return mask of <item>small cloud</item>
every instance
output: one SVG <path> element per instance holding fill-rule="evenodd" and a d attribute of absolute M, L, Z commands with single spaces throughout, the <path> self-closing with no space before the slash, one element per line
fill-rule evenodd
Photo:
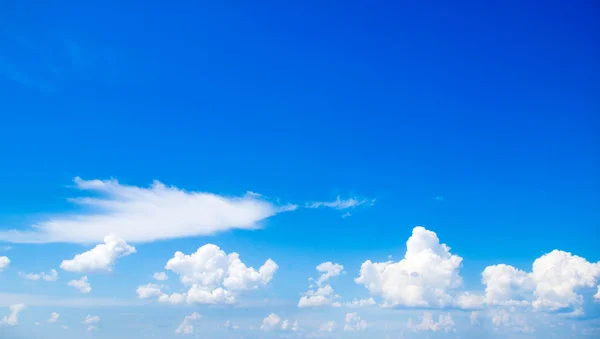
<path fill-rule="evenodd" d="M 339 210 L 357 207 L 361 205 L 366 204 L 370 206 L 374 205 L 376 199 L 363 199 L 353 198 L 343 199 L 339 196 L 333 201 L 319 201 L 315 202 L 307 203 L 305 207 L 308 208 L 318 208 L 325 207 L 337 209 Z"/>
<path fill-rule="evenodd" d="M 438 196 L 434 197 L 435 202 L 436 201 L 443 202 L 445 201 L 445 198 L 442 196 Z"/>
<path fill-rule="evenodd" d="M 347 218 L 351 216 L 352 214 L 349 212 L 348 212 L 344 214 L 343 213 L 342 218 Z"/>

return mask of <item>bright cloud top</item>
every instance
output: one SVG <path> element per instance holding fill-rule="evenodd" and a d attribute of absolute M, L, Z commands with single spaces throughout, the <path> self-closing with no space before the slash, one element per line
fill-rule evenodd
<path fill-rule="evenodd" d="M 247 267 L 240 259 L 238 254 L 234 252 L 227 254 L 217 246 L 209 243 L 199 248 L 195 253 L 188 255 L 181 252 L 176 252 L 173 258 L 168 261 L 165 267 L 178 275 L 181 283 L 187 287 L 188 291 L 184 294 L 174 293 L 170 295 L 163 293 L 159 285 L 151 284 L 138 288 L 138 296 L 143 299 L 158 296 L 160 302 L 180 303 L 184 301 L 191 304 L 195 303 L 202 304 L 234 304 L 238 295 L 244 292 L 262 287 L 269 283 L 278 269 L 278 265 L 269 258 L 258 270 L 251 267 Z"/>
<path fill-rule="evenodd" d="M 53 242 L 92 243 L 100 241 L 108 234 L 116 233 L 129 242 L 148 242 L 158 240 L 191 236 L 208 235 L 231 229 L 258 229 L 257 223 L 278 213 L 295 209 L 295 205 L 276 206 L 256 195 L 248 194 L 241 197 L 226 197 L 204 192 L 188 192 L 156 181 L 148 188 L 124 185 L 115 180 L 84 180 L 78 177 L 74 180 L 76 188 L 98 194 L 100 197 L 82 197 L 71 199 L 73 203 L 90 209 L 89 213 L 75 213 L 56 217 L 35 225 L 32 230 L 23 231 L 13 230 L 0 232 L 0 240 L 19 243 L 46 243 Z"/>
<path fill-rule="evenodd" d="M 72 260 L 65 260 L 60 264 L 61 269 L 68 271 L 76 272 L 111 271 L 113 266 L 118 258 L 126 256 L 135 253 L 136 251 L 135 247 L 129 245 L 122 239 L 113 234 L 104 237 L 104 244 L 100 244 L 88 251 L 77 255 Z"/>
<path fill-rule="evenodd" d="M 462 279 L 459 274 L 459 268 L 462 262 L 462 258 L 450 253 L 450 247 L 440 242 L 436 234 L 422 227 L 415 227 L 407 243 L 407 248 L 404 259 L 397 262 L 390 261 L 377 263 L 368 260 L 362 264 L 359 277 L 355 279 L 356 283 L 364 285 L 373 295 L 381 296 L 388 306 L 437 307 L 451 306 L 454 302 L 453 297 L 449 294 L 449 290 L 458 287 L 462 284 Z"/>

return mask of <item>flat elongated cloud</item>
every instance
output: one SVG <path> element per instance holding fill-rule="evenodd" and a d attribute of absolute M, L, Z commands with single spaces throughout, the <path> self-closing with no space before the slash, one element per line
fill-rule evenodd
<path fill-rule="evenodd" d="M 40 274 L 34 273 L 27 273 L 19 272 L 18 275 L 27 280 L 30 280 L 35 281 L 40 280 L 40 279 L 45 281 L 52 282 L 56 281 L 58 278 L 58 274 L 56 270 L 52 269 L 49 273 L 41 272 Z"/>
<path fill-rule="evenodd" d="M 353 208 L 365 204 L 374 204 L 376 199 L 362 199 L 350 198 L 343 200 L 339 196 L 333 201 L 322 201 L 307 203 L 306 206 L 308 208 L 318 208 L 325 207 L 332 208 L 340 210 L 344 209 Z"/>
<path fill-rule="evenodd" d="M 60 266 L 64 271 L 79 272 L 110 271 L 118 258 L 126 256 L 136 252 L 135 247 L 129 245 L 122 239 L 113 234 L 104 237 L 104 244 L 99 244 L 89 251 L 76 255 L 72 260 L 64 260 Z"/>
<path fill-rule="evenodd" d="M 206 192 L 189 192 L 173 187 L 169 187 L 156 180 L 149 188 L 124 185 L 115 180 L 84 180 L 78 177 L 74 181 L 77 189 L 97 194 L 93 197 L 79 197 L 70 200 L 74 203 L 87 208 L 89 212 L 80 212 L 58 216 L 34 225 L 31 230 L 12 230 L 0 232 L 0 240 L 17 243 L 41 243 L 62 242 L 87 244 L 102 241 L 107 234 L 116 233 L 128 242 L 149 242 L 157 240 L 203 235 L 209 235 L 232 229 L 257 229 L 259 222 L 280 212 L 294 210 L 296 205 L 277 206 L 255 194 L 249 194 L 239 197 L 226 197 Z"/>

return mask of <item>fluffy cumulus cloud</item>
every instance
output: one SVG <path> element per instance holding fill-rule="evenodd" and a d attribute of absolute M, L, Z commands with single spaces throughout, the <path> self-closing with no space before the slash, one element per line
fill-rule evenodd
<path fill-rule="evenodd" d="M 92 249 L 86 252 L 76 255 L 72 260 L 65 260 L 60 264 L 61 269 L 68 271 L 77 272 L 111 271 L 117 259 L 135 253 L 136 251 L 135 247 L 128 245 L 125 241 L 114 234 L 111 234 L 103 238 L 104 243 L 96 246 Z"/>
<path fill-rule="evenodd" d="M 100 317 L 98 316 L 87 315 L 85 319 L 81 323 L 87 326 L 86 331 L 91 332 L 98 331 L 98 326 L 100 321 Z"/>
<path fill-rule="evenodd" d="M 534 261 L 531 272 L 526 272 L 504 264 L 486 267 L 482 274 L 482 283 L 486 285 L 485 294 L 485 302 L 489 305 L 520 306 L 531 306 L 534 310 L 545 311 L 571 311 L 571 315 L 582 315 L 583 296 L 577 292 L 583 288 L 592 288 L 596 286 L 600 275 L 600 263 L 591 263 L 583 258 L 564 251 L 555 250 L 542 256 Z"/>
<path fill-rule="evenodd" d="M 162 292 L 160 286 L 154 284 L 138 287 L 138 294 L 139 298 L 148 298 L 158 296 L 158 300 L 163 302 L 178 303 L 182 302 L 204 304 L 235 304 L 238 294 L 263 287 L 270 282 L 279 266 L 269 258 L 258 270 L 244 264 L 235 252 L 228 254 L 215 245 L 208 244 L 199 248 L 195 253 L 188 255 L 181 252 L 176 252 L 173 258 L 168 261 L 165 268 L 177 274 L 181 283 L 189 289 L 185 294 L 176 293 L 169 295 Z"/>
<path fill-rule="evenodd" d="M 68 286 L 74 287 L 76 289 L 82 293 L 90 293 L 92 289 L 87 276 L 83 276 L 83 277 L 77 280 L 72 280 L 68 282 Z"/>
<path fill-rule="evenodd" d="M 352 312 L 354 313 L 347 313 L 345 317 L 344 331 L 361 331 L 366 329 L 367 327 L 367 322 L 360 317 L 356 312 Z"/>
<path fill-rule="evenodd" d="M 57 270 L 53 269 L 48 273 L 42 272 L 38 274 L 36 273 L 29 273 L 19 272 L 18 275 L 27 280 L 30 280 L 35 281 L 40 280 L 40 279 L 45 281 L 52 282 L 56 281 L 58 279 L 58 275 Z"/>
<path fill-rule="evenodd" d="M 5 269 L 10 265 L 10 259 L 6 256 L 0 256 L 0 272 L 1 272 Z"/>
<path fill-rule="evenodd" d="M 12 242 L 33 243 L 63 242 L 80 243 L 92 243 L 101 241 L 107 234 L 116 233 L 128 242 L 147 242 L 164 239 L 213 234 L 231 229 L 257 229 L 259 222 L 280 212 L 294 210 L 296 205 L 277 206 L 255 194 L 248 194 L 238 197 L 228 197 L 202 192 L 188 192 L 156 181 L 149 187 L 141 187 L 124 185 L 115 180 L 86 180 L 75 178 L 75 187 L 82 191 L 92 192 L 95 196 L 85 196 L 71 199 L 72 202 L 85 208 L 86 212 L 58 216 L 34 225 L 31 230 L 24 231 L 16 230 L 0 231 L 0 240 Z"/>
<path fill-rule="evenodd" d="M 449 313 L 439 315 L 438 321 L 435 321 L 431 312 L 424 312 L 421 322 L 417 324 L 413 324 L 412 318 L 408 318 L 407 327 L 408 328 L 414 331 L 431 331 L 435 332 L 442 331 L 449 332 L 454 330 L 455 323 Z M 473 313 L 470 318 L 473 319 Z"/>
<path fill-rule="evenodd" d="M 261 330 L 266 332 L 273 331 L 288 331 L 297 332 L 299 329 L 299 324 L 297 320 L 292 323 L 288 320 L 281 320 L 281 318 L 275 314 L 271 313 L 266 317 L 263 320 L 260 327 Z"/>
<path fill-rule="evenodd" d="M 182 322 L 175 331 L 175 333 L 180 334 L 193 334 L 195 331 L 194 325 L 197 321 L 201 319 L 202 317 L 201 315 L 195 312 L 188 316 L 185 316 L 184 320 Z"/>
<path fill-rule="evenodd" d="M 23 304 L 15 304 L 10 306 L 10 313 L 8 316 L 4 316 L 0 321 L 0 326 L 4 325 L 11 326 L 15 326 L 19 324 L 18 319 L 18 317 L 19 313 L 25 309 L 25 305 Z"/>
<path fill-rule="evenodd" d="M 298 303 L 298 307 L 302 308 L 309 307 L 316 307 L 328 305 L 331 305 L 335 299 L 339 298 L 339 296 L 335 294 L 334 289 L 328 284 L 324 284 L 332 278 L 340 275 L 344 268 L 342 265 L 330 262 L 323 262 L 316 267 L 317 271 L 322 274 L 316 279 L 316 289 L 311 286 L 309 290 L 302 296 Z M 335 305 L 339 307 L 339 304 Z"/>
<path fill-rule="evenodd" d="M 455 303 L 453 297 L 449 293 L 463 283 L 459 274 L 462 258 L 450 253 L 450 247 L 440 242 L 436 234 L 422 227 L 415 227 L 407 243 L 407 248 L 404 258 L 397 262 L 390 261 L 384 262 L 373 262 L 368 260 L 362 264 L 359 277 L 355 279 L 356 283 L 364 285 L 373 295 L 380 296 L 388 306 L 439 307 L 451 306 Z"/>
<path fill-rule="evenodd" d="M 50 317 L 47 321 L 49 323 L 56 323 L 58 320 L 60 316 L 60 314 L 55 312 L 53 312 Z"/>

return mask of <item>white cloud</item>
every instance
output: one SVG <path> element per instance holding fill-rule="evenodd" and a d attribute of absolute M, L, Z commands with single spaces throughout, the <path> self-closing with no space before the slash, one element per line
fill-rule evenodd
<path fill-rule="evenodd" d="M 492 324 L 497 327 L 504 327 L 508 328 L 513 331 L 524 333 L 532 333 L 536 330 L 528 324 L 525 318 L 522 314 L 518 314 L 510 312 L 503 308 L 490 309 L 490 316 Z"/>
<path fill-rule="evenodd" d="M 98 325 L 100 321 L 100 317 L 99 316 L 95 316 L 87 315 L 83 322 L 81 323 L 88 326 L 86 330 L 89 332 L 98 331 Z"/>
<path fill-rule="evenodd" d="M 10 259 L 6 256 L 0 256 L 0 272 L 1 272 L 5 269 L 10 265 Z"/>
<path fill-rule="evenodd" d="M 542 256 L 533 262 L 532 272 L 528 273 L 508 265 L 503 264 L 486 267 L 482 274 L 482 281 L 486 286 L 486 293 L 485 300 L 488 305 L 523 306 L 531 305 L 534 309 L 542 311 L 558 311 L 568 309 L 574 309 L 569 314 L 573 316 L 582 315 L 583 296 L 577 293 L 577 289 L 595 287 L 600 273 L 600 263 L 590 263 L 585 259 L 564 251 L 555 250 Z"/>
<path fill-rule="evenodd" d="M 58 320 L 60 316 L 60 314 L 55 312 L 53 312 L 50 317 L 47 321 L 49 323 L 56 323 Z"/>
<path fill-rule="evenodd" d="M 433 332 L 442 331 L 449 332 L 453 329 L 455 324 L 450 314 L 448 313 L 445 315 L 441 314 L 437 322 L 433 320 L 433 316 L 431 312 L 425 312 L 420 323 L 413 326 L 412 319 L 409 319 L 407 327 L 415 331 L 435 331 Z"/>
<path fill-rule="evenodd" d="M 137 294 L 140 299 L 147 299 L 160 296 L 163 294 L 160 286 L 155 284 L 150 283 L 144 286 L 139 286 L 137 290 L 136 291 Z"/>
<path fill-rule="evenodd" d="M 361 331 L 366 329 L 367 325 L 366 321 L 365 320 L 361 320 L 361 317 L 355 312 L 351 313 L 347 313 L 345 317 L 345 320 L 344 331 Z"/>
<path fill-rule="evenodd" d="M 343 272 L 344 267 L 340 264 L 329 262 L 323 262 L 316 267 L 317 271 L 322 273 L 316 281 L 317 289 L 310 289 L 306 292 L 304 294 L 299 301 L 298 307 L 302 308 L 307 307 L 318 307 L 332 304 L 333 300 L 338 298 L 330 284 L 322 285 L 330 280 L 330 278 L 338 276 Z"/>
<path fill-rule="evenodd" d="M 154 279 L 160 281 L 164 281 L 168 280 L 168 277 L 165 272 L 158 272 L 153 275 L 153 277 Z"/>
<path fill-rule="evenodd" d="M 82 293 L 90 293 L 92 288 L 88 281 L 88 280 L 87 276 L 84 276 L 78 280 L 72 280 L 68 282 L 68 285 L 77 289 Z"/>
<path fill-rule="evenodd" d="M 233 324 L 231 321 L 227 320 L 224 324 L 225 328 L 233 330 L 238 330 L 239 328 L 240 327 L 236 324 Z"/>
<path fill-rule="evenodd" d="M 194 328 L 193 323 L 199 320 L 203 317 L 201 315 L 195 312 L 190 315 L 185 317 L 183 321 L 178 327 L 175 331 L 175 333 L 180 334 L 193 334 L 194 332 Z"/>
<path fill-rule="evenodd" d="M 345 200 L 342 200 L 339 195 L 335 201 L 327 202 L 326 201 L 314 202 L 306 204 L 306 208 L 315 208 L 326 207 L 330 208 L 339 209 L 339 210 L 344 209 L 356 207 L 362 205 L 366 203 L 374 204 L 375 199 L 370 200 L 364 199 L 359 200 L 354 198 L 350 198 Z"/>
<path fill-rule="evenodd" d="M 320 326 L 319 331 L 320 332 L 333 332 L 333 331 L 335 328 L 335 322 L 333 321 L 328 321 Z"/>
<path fill-rule="evenodd" d="M 462 258 L 456 255 L 451 254 L 448 246 L 440 243 L 436 234 L 421 227 L 415 227 L 407 243 L 407 249 L 404 258 L 398 262 L 387 261 L 387 262 L 374 263 L 368 260 L 362 264 L 359 277 L 355 279 L 356 283 L 364 285 L 373 294 L 382 297 L 388 306 L 394 306 L 399 305 L 421 307 L 443 307 L 453 305 L 454 301 L 449 292 L 463 283 L 459 273 L 459 268 L 462 262 Z"/>
<path fill-rule="evenodd" d="M 263 319 L 260 329 L 266 332 L 274 330 L 281 321 L 281 320 L 276 314 L 272 313 Z"/>
<path fill-rule="evenodd" d="M 158 285 L 152 284 L 138 287 L 138 296 L 148 298 L 158 295 L 158 300 L 162 302 L 179 303 L 185 301 L 190 304 L 196 303 L 201 304 L 232 304 L 237 302 L 238 295 L 245 292 L 263 287 L 270 282 L 278 268 L 275 262 L 269 259 L 257 270 L 251 267 L 247 267 L 239 258 L 239 254 L 235 252 L 228 254 L 215 245 L 208 244 L 201 247 L 193 254 L 187 255 L 177 251 L 173 258 L 168 261 L 165 268 L 177 274 L 181 283 L 187 287 L 188 291 L 184 294 L 175 293 L 170 295 L 162 293 Z"/>
<path fill-rule="evenodd" d="M 19 324 L 18 319 L 18 314 L 25 308 L 25 304 L 15 304 L 10 306 L 10 312 L 9 316 L 4 316 L 0 322 L 0 326 L 5 325 L 11 326 L 15 326 Z"/>
<path fill-rule="evenodd" d="M 147 242 L 166 239 L 213 234 L 232 229 L 258 229 L 260 221 L 282 212 L 296 209 L 295 205 L 277 206 L 267 200 L 251 195 L 245 195 L 241 197 L 226 197 L 204 192 L 190 192 L 155 181 L 149 188 L 123 185 L 114 180 L 83 180 L 77 177 L 74 181 L 77 189 L 84 191 L 89 191 L 100 196 L 74 198 L 72 202 L 90 209 L 88 213 L 75 213 L 59 216 L 37 224 L 27 231 L 9 230 L 0 232 L 0 240 L 18 243 L 46 243 L 53 242 L 90 243 L 101 241 L 107 234 L 116 233 L 128 242 Z"/>
<path fill-rule="evenodd" d="M 104 244 L 99 244 L 89 251 L 77 255 L 72 259 L 63 261 L 60 266 L 63 270 L 74 272 L 111 271 L 117 259 L 135 253 L 136 251 L 135 247 L 128 245 L 125 241 L 113 234 L 104 237 Z"/>
<path fill-rule="evenodd" d="M 600 300 L 600 286 L 598 286 L 598 290 L 596 294 L 593 296 L 595 300 Z"/>
<path fill-rule="evenodd" d="M 43 272 L 39 274 L 34 273 L 30 273 L 18 272 L 18 275 L 27 280 L 29 280 L 36 281 L 41 279 L 45 281 L 53 282 L 57 280 L 58 279 L 58 275 L 57 270 L 53 269 L 48 273 Z"/>
<path fill-rule="evenodd" d="M 327 282 L 330 278 L 338 276 L 343 272 L 344 266 L 339 264 L 330 262 L 323 262 L 316 267 L 317 271 L 321 272 L 322 274 L 316 282 L 319 287 L 322 283 Z"/>

